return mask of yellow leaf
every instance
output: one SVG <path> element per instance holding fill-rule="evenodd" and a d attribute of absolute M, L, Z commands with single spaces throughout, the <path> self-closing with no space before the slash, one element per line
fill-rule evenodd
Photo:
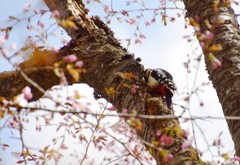
<path fill-rule="evenodd" d="M 215 57 L 211 52 L 208 54 L 209 60 L 212 64 L 213 63 L 215 58 Z"/>
<path fill-rule="evenodd" d="M 50 150 L 50 151 L 47 157 L 49 159 L 47 160 L 51 160 L 54 156 L 55 152 L 54 150 Z"/>
<path fill-rule="evenodd" d="M 168 151 L 164 149 L 163 149 L 159 152 L 162 157 L 166 157 L 168 155 Z"/>
<path fill-rule="evenodd" d="M 123 86 L 129 88 L 131 88 L 131 85 L 124 83 Z"/>
<path fill-rule="evenodd" d="M 205 25 L 209 28 L 207 29 L 212 29 L 212 26 L 209 20 L 207 19 L 203 22 L 205 22 Z"/>
<path fill-rule="evenodd" d="M 135 129 L 136 129 L 138 133 L 142 132 L 142 124 L 138 118 L 135 122 Z"/>
<path fill-rule="evenodd" d="M 216 0 L 214 1 L 213 2 L 213 7 L 215 12 L 217 13 L 219 9 L 220 0 Z"/>
<path fill-rule="evenodd" d="M 126 72 L 128 73 L 125 73 L 125 76 L 129 79 L 136 79 L 136 76 L 134 74 L 130 73 Z"/>
<path fill-rule="evenodd" d="M 221 51 L 223 49 L 221 44 L 215 44 L 210 47 L 210 51 Z"/>
<path fill-rule="evenodd" d="M 118 92 L 112 87 L 108 88 L 105 88 L 105 90 L 108 96 L 112 95 L 113 94 L 118 94 L 120 92 Z"/>
<path fill-rule="evenodd" d="M 153 141 L 152 144 L 156 146 L 159 146 L 159 141 Z"/>
<path fill-rule="evenodd" d="M 50 146 L 45 146 L 43 150 L 43 155 L 45 155 L 46 154 L 49 147 Z"/>
<path fill-rule="evenodd" d="M 35 47 L 34 45 L 33 50 L 33 51 L 31 55 L 30 59 L 25 61 L 19 65 L 22 68 L 41 67 L 39 66 L 50 66 L 54 64 L 57 60 L 57 56 L 58 56 L 56 52 L 50 50 L 42 49 L 44 47 Z M 31 47 L 23 47 L 22 50 L 25 51 L 29 49 Z"/>
<path fill-rule="evenodd" d="M 67 64 L 66 69 L 69 70 L 70 70 L 74 67 L 73 64 Z"/>
<path fill-rule="evenodd" d="M 229 159 L 229 155 L 226 153 L 220 155 L 226 160 L 227 160 Z"/>
<path fill-rule="evenodd" d="M 123 79 L 126 79 L 127 78 L 128 80 L 132 79 L 136 79 L 136 76 L 134 74 L 127 72 L 125 73 L 119 72 L 114 73 L 119 76 Z"/>
<path fill-rule="evenodd" d="M 124 79 L 125 77 L 123 73 L 121 72 L 116 72 L 115 74 L 119 76 Z"/>
<path fill-rule="evenodd" d="M 166 16 L 164 15 L 162 15 L 162 20 L 164 23 L 165 26 L 166 24 Z"/>
<path fill-rule="evenodd" d="M 79 81 L 80 77 L 79 71 L 76 69 L 71 69 L 68 71 L 70 75 L 71 75 L 75 82 Z"/>
<path fill-rule="evenodd" d="M 32 47 L 31 46 L 26 46 L 20 49 L 23 51 L 25 51 L 30 50 L 28 49 Z"/>
<path fill-rule="evenodd" d="M 4 111 L 0 110 L 0 118 L 4 118 L 5 116 L 5 115 Z"/>
<path fill-rule="evenodd" d="M 153 154 L 153 150 L 154 149 L 150 148 L 148 150 L 151 155 Z"/>
<path fill-rule="evenodd" d="M 199 27 L 199 25 L 193 18 L 189 18 L 189 24 L 195 27 Z"/>
<path fill-rule="evenodd" d="M 197 158 L 198 154 L 196 150 L 193 149 L 190 151 L 191 155 L 191 160 L 193 160 Z"/>
<path fill-rule="evenodd" d="M 182 130 L 179 126 L 176 125 L 174 128 L 174 134 L 177 134 L 178 137 L 182 136 L 183 131 Z"/>
<path fill-rule="evenodd" d="M 67 26 L 68 27 L 73 28 L 71 29 L 77 30 L 78 28 L 74 22 L 69 20 L 66 20 L 65 22 Z"/>
<path fill-rule="evenodd" d="M 14 115 L 14 111 L 13 111 L 9 109 L 8 112 L 8 114 L 13 115 Z"/>
<path fill-rule="evenodd" d="M 55 75 L 59 77 L 61 77 L 62 73 L 59 68 L 55 68 L 54 71 Z"/>
<path fill-rule="evenodd" d="M 41 156 L 39 156 L 39 159 L 43 160 L 45 159 Z"/>

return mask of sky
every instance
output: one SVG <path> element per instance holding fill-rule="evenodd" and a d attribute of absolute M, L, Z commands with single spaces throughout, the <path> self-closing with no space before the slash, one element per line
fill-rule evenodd
<path fill-rule="evenodd" d="M 177 104 L 184 105 L 182 93 L 186 92 L 186 86 L 188 83 L 189 89 L 198 86 L 204 82 L 209 82 L 204 62 L 202 59 L 198 69 L 196 61 L 191 63 L 191 72 L 189 75 L 183 65 L 189 58 L 193 61 L 201 52 L 197 41 L 193 39 L 193 43 L 190 43 L 183 37 L 188 35 L 192 36 L 193 32 L 191 27 L 185 28 L 185 22 L 183 17 L 181 17 L 174 22 L 167 21 L 167 26 L 164 26 L 160 16 L 156 18 L 156 23 L 146 27 L 145 22 L 153 17 L 150 12 L 144 14 L 144 17 L 139 24 L 141 31 L 146 37 L 146 39 L 142 40 L 142 44 L 131 44 L 128 48 L 129 52 L 134 53 L 135 57 L 140 57 L 142 60 L 141 64 L 146 68 L 162 68 L 170 72 L 173 76 L 178 88 L 178 93 L 174 97 L 173 102 Z M 197 143 L 197 147 L 202 151 L 207 149 L 205 139 L 206 137 L 210 145 L 219 135 L 222 132 L 221 138 L 223 142 L 224 148 L 220 151 L 229 153 L 233 151 L 233 145 L 225 120 L 219 120 L 205 119 L 203 120 L 198 120 L 197 123 L 201 129 L 201 132 L 195 125 L 194 127 Z M 215 90 L 210 82 L 210 85 L 202 87 L 202 93 L 200 93 L 200 101 L 198 96 L 193 95 L 190 101 L 190 111 L 192 116 L 223 116 L 221 105 L 219 103 Z M 15 0 L 8 0 L 1 3 L 0 9 L 1 13 L 0 22 L 1 28 L 8 25 L 7 20 L 9 15 L 23 18 L 23 17 L 27 16 L 22 13 L 23 8 L 30 1 L 26 0 L 13 1 Z M 34 132 L 35 127 L 28 125 L 25 135 L 26 139 L 31 146 L 40 147 L 49 144 L 55 133 L 52 128 L 46 128 L 42 134 Z M 11 147 L 7 154 L 0 149 L 0 156 L 3 160 L 3 164 L 12 165 L 16 160 L 10 152 L 20 148 L 20 145 L 16 139 L 14 139 L 9 130 L 3 129 L 0 133 L 1 140 L 0 143 L 10 143 Z M 25 29 L 27 20 L 18 24 L 15 29 L 11 32 L 9 40 L 6 44 L 9 49 L 16 46 L 16 51 L 17 50 L 26 44 L 24 37 L 29 34 Z M 133 35 L 134 30 L 134 26 L 127 26 L 124 22 L 120 23 L 113 18 L 110 25 L 109 25 L 117 38 L 124 39 Z M 91 15 L 103 15 L 104 13 L 100 4 L 96 3 L 92 3 L 86 6 L 88 7 Z M 86 95 L 87 101 L 92 101 L 91 94 L 92 93 L 91 89 L 86 90 L 86 86 L 81 87 L 77 86 L 69 88 L 68 95 L 73 88 L 77 88 L 82 95 Z M 0 56 L 0 71 L 13 70 L 13 66 L 7 62 L 4 58 Z M 116 10 L 122 10 L 123 1 L 113 2 L 113 8 Z M 61 39 L 57 40 L 53 37 L 49 42 L 56 47 L 61 47 Z M 190 131 L 191 135 L 193 134 L 190 122 L 185 123 L 181 122 L 182 127 Z M 32 1 L 34 8 L 38 9 L 43 7 L 42 1 Z M 204 160 L 211 160 L 211 153 L 208 152 L 202 155 Z M 175 105 L 174 108 L 176 114 L 180 114 L 182 110 L 179 106 Z M 56 31 L 64 35 L 60 35 L 57 37 L 69 39 L 59 28 Z M 44 18 L 44 24 L 51 24 L 54 20 L 48 20 L 49 16 Z M 20 56 L 12 60 L 17 63 L 23 60 Z M 168 14 L 176 15 L 175 11 L 168 11 Z M 139 7 L 137 4 L 129 7 L 130 9 Z M 212 149 L 213 154 L 217 154 L 217 149 Z M 59 95 L 66 94 L 66 91 L 62 90 Z M 53 103 L 46 101 L 47 106 Z M 59 117 L 56 123 L 60 121 L 62 117 Z M 195 77 L 197 71 L 197 78 L 195 84 Z M 204 103 L 204 105 L 200 107 L 200 102 Z M 32 123 L 35 123 L 34 119 L 30 119 Z M 155 4 L 146 4 L 148 7 Z M 11 3 L 15 4 L 9 9 Z M 188 116 L 188 111 L 183 115 Z M 13 131 L 14 135 L 18 136 L 16 132 Z M 33 22 L 39 19 L 33 18 Z M 3 33 L 0 33 L 0 37 L 3 37 Z M 2 125 L 4 121 L 0 121 L 0 125 Z M 103 1 L 104 4 L 110 1 Z M 94 103 L 94 110 L 97 103 Z M 132 13 L 133 17 L 137 13 Z M 55 31 L 53 27 L 51 31 Z M 193 51 L 196 47 L 197 51 Z M 68 161 L 66 157 L 64 161 Z M 201 135 L 204 131 L 204 136 Z"/>

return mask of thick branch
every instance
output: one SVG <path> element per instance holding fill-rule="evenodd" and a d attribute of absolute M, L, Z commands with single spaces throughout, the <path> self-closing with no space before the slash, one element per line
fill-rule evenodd
<path fill-rule="evenodd" d="M 210 0 L 212 1 L 194 0 L 184 0 L 185 5 L 188 12 L 188 16 L 194 18 L 198 17 L 200 21 L 200 27 L 202 32 L 209 30 L 205 22 L 207 20 L 212 23 L 214 36 L 214 39 L 211 44 L 221 44 L 223 48 L 223 51 L 214 52 L 215 57 L 216 57 L 223 63 L 220 69 L 214 70 L 209 60 L 207 53 L 205 53 L 205 60 L 209 74 L 210 79 L 211 79 L 216 90 L 220 101 L 222 105 L 224 114 L 226 116 L 240 116 L 240 66 L 239 68 L 240 60 L 240 36 L 240 32 L 233 11 L 230 6 L 228 1 L 221 1 L 214 11 L 213 4 L 219 1 Z M 235 146 L 236 154 L 240 157 L 240 121 L 234 121 L 229 120 L 227 121 Z"/>

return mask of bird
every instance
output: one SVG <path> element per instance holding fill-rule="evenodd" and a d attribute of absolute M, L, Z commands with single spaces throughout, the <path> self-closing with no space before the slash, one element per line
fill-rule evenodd
<path fill-rule="evenodd" d="M 172 107 L 172 98 L 174 94 L 177 90 L 177 88 L 173 80 L 173 78 L 171 74 L 165 70 L 160 68 L 153 69 L 149 68 L 145 70 L 144 77 L 145 80 L 148 85 L 149 93 L 155 96 L 159 96 L 165 98 L 167 106 L 170 110 Z"/>

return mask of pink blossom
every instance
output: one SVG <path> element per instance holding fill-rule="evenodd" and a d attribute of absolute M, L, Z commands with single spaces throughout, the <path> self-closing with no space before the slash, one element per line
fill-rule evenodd
<path fill-rule="evenodd" d="M 160 5 L 163 7 L 167 6 L 166 5 L 165 0 L 159 0 Z"/>
<path fill-rule="evenodd" d="M 205 31 L 205 39 L 208 40 L 212 40 L 214 38 L 214 34 L 213 33 L 209 31 Z"/>
<path fill-rule="evenodd" d="M 79 135 L 79 140 L 82 141 L 83 141 L 87 142 L 86 137 L 82 134 Z"/>
<path fill-rule="evenodd" d="M 136 89 L 132 88 L 131 89 L 132 93 L 136 93 Z"/>
<path fill-rule="evenodd" d="M 78 61 L 75 63 L 76 67 L 81 68 L 82 68 L 83 64 L 84 64 L 83 61 Z"/>
<path fill-rule="evenodd" d="M 136 93 L 136 91 L 139 87 L 139 86 L 134 84 L 134 85 L 131 86 L 131 91 L 134 93 Z"/>
<path fill-rule="evenodd" d="M 69 43 L 69 40 L 64 38 L 62 41 L 63 44 L 66 45 Z"/>
<path fill-rule="evenodd" d="M 64 149 L 68 149 L 68 146 L 64 144 L 61 144 L 60 148 L 66 150 Z"/>
<path fill-rule="evenodd" d="M 28 103 L 28 102 L 25 98 L 23 94 L 21 94 L 17 96 L 14 98 L 14 103 L 22 107 L 26 107 Z"/>
<path fill-rule="evenodd" d="M 142 44 L 141 40 L 137 39 L 135 40 L 135 44 Z"/>
<path fill-rule="evenodd" d="M 159 140 L 161 145 L 169 144 L 173 144 L 174 140 L 173 138 L 166 135 L 162 135 L 160 139 L 161 140 Z"/>
<path fill-rule="evenodd" d="M 193 137 L 191 137 L 191 138 L 184 141 L 181 147 L 183 150 L 188 148 L 191 144 L 193 140 Z"/>
<path fill-rule="evenodd" d="M 29 24 L 28 23 L 27 28 L 30 32 L 31 31 L 35 30 L 35 27 Z"/>
<path fill-rule="evenodd" d="M 66 62 L 72 63 L 76 61 L 77 59 L 76 55 L 72 54 L 67 56 L 66 56 L 62 59 Z"/>
<path fill-rule="evenodd" d="M 146 39 L 146 36 L 142 34 L 140 34 L 140 38 L 142 39 Z"/>
<path fill-rule="evenodd" d="M 13 43 L 12 41 L 11 45 L 11 49 L 14 50 L 16 49 L 16 43 Z"/>
<path fill-rule="evenodd" d="M 0 36 L 0 44 L 4 44 L 5 40 L 4 38 Z"/>
<path fill-rule="evenodd" d="M 129 16 L 127 11 L 126 10 L 122 10 L 122 14 L 125 16 Z"/>
<path fill-rule="evenodd" d="M 222 144 L 221 139 L 215 139 L 213 142 L 213 146 L 222 146 Z"/>
<path fill-rule="evenodd" d="M 168 154 L 168 155 L 164 157 L 164 160 L 169 162 L 170 161 L 173 159 L 173 155 L 172 154 Z"/>
<path fill-rule="evenodd" d="M 155 16 L 153 19 L 152 17 L 151 23 L 155 23 L 156 21 Z"/>
<path fill-rule="evenodd" d="M 201 31 L 199 30 L 201 29 L 197 26 L 194 26 L 194 30 L 197 32 Z"/>
<path fill-rule="evenodd" d="M 59 18 L 60 16 L 60 12 L 58 10 L 54 10 L 52 13 L 51 17 L 55 18 Z"/>
<path fill-rule="evenodd" d="M 186 138 L 189 136 L 189 132 L 185 130 L 183 130 L 182 135 L 185 139 Z"/>
<path fill-rule="evenodd" d="M 2 51 L 2 55 L 7 58 L 8 56 L 8 51 L 7 50 L 3 48 Z"/>
<path fill-rule="evenodd" d="M 222 65 L 221 61 L 220 61 L 216 58 L 215 58 L 212 64 L 213 69 L 215 69 L 215 70 L 221 67 Z"/>
<path fill-rule="evenodd" d="M 9 32 L 6 32 L 6 33 L 4 37 L 5 40 L 8 40 L 9 36 Z"/>
<path fill-rule="evenodd" d="M 124 108 L 123 110 L 122 108 L 122 113 L 128 113 L 128 110 Z"/>
<path fill-rule="evenodd" d="M 159 136 L 163 133 L 162 132 L 161 130 L 157 130 L 155 134 L 157 135 L 155 136 Z"/>
<path fill-rule="evenodd" d="M 151 25 L 149 21 L 145 21 L 145 24 L 146 26 L 150 26 Z M 154 21 L 155 21 L 155 20 L 154 19 Z"/>
<path fill-rule="evenodd" d="M 200 45 L 202 48 L 205 47 L 205 43 L 204 42 L 200 42 Z"/>
<path fill-rule="evenodd" d="M 112 106 L 113 107 L 109 107 L 108 110 L 112 111 L 116 111 L 116 107 Z"/>
<path fill-rule="evenodd" d="M 59 51 L 57 47 L 53 46 L 51 48 L 52 51 L 57 52 Z"/>
<path fill-rule="evenodd" d="M 107 20 L 106 23 L 109 24 L 112 22 L 109 20 Z"/>
<path fill-rule="evenodd" d="M 67 112 L 61 111 L 58 113 L 62 116 L 66 114 L 66 113 Z"/>
<path fill-rule="evenodd" d="M 45 10 L 41 9 L 40 12 L 41 15 L 45 14 L 47 11 L 48 10 Z"/>
<path fill-rule="evenodd" d="M 10 123 L 11 128 L 17 128 L 19 124 L 15 121 L 11 122 Z"/>
<path fill-rule="evenodd" d="M 26 13 L 30 8 L 32 4 L 31 1 L 27 3 L 23 9 L 23 13 Z"/>
<path fill-rule="evenodd" d="M 171 17 L 170 21 L 173 22 L 175 21 L 175 18 L 173 17 Z"/>
<path fill-rule="evenodd" d="M 217 69 L 221 67 L 222 65 L 221 61 L 216 58 L 212 53 L 209 53 L 209 59 L 212 65 L 213 69 Z"/>
<path fill-rule="evenodd" d="M 7 144 L 2 144 L 2 149 L 5 150 L 10 146 Z"/>
<path fill-rule="evenodd" d="M 41 21 L 40 20 L 37 22 L 37 26 L 38 25 L 42 28 L 44 28 L 45 24 Z"/>
<path fill-rule="evenodd" d="M 32 99 L 33 95 L 31 92 L 31 88 L 28 86 L 27 86 L 22 90 L 22 94 L 23 94 L 25 99 L 28 100 Z"/>
<path fill-rule="evenodd" d="M 78 111 L 81 110 L 81 105 L 78 103 L 76 102 L 71 105 L 71 106 L 74 111 Z"/>
<path fill-rule="evenodd" d="M 105 5 L 104 7 L 104 11 L 107 15 L 109 12 L 109 6 Z"/>
<path fill-rule="evenodd" d="M 135 19 L 132 19 L 125 21 L 131 25 L 136 25 L 136 20 Z"/>
<path fill-rule="evenodd" d="M 240 161 L 240 157 L 236 156 L 232 158 L 230 158 L 230 160 L 235 161 Z"/>

